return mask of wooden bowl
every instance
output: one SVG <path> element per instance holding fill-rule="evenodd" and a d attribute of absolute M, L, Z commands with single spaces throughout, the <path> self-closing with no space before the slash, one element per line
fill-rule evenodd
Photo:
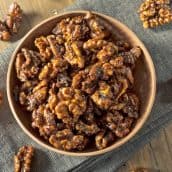
<path fill-rule="evenodd" d="M 70 17 L 78 15 L 83 15 L 89 12 L 87 11 L 72 11 L 74 12 L 69 12 L 57 15 L 45 20 L 36 26 L 26 34 L 26 35 L 18 45 L 13 54 L 10 61 L 8 69 L 7 80 L 7 92 L 9 104 L 15 118 L 18 123 L 23 130 L 28 135 L 39 144 L 44 147 L 55 152 L 67 155 L 78 156 L 90 156 L 102 154 L 109 151 L 113 150 L 124 144 L 134 137 L 141 128 L 147 119 L 149 115 L 153 105 L 156 91 L 156 79 L 154 66 L 150 55 L 147 50 L 143 44 L 132 31 L 123 24 L 111 17 L 95 12 L 92 13 L 96 14 L 101 20 L 105 20 L 109 25 L 112 32 L 117 33 L 121 37 L 127 40 L 133 46 L 138 46 L 142 49 L 143 53 L 142 57 L 138 61 L 134 74 L 135 78 L 135 84 L 134 88 L 141 100 L 141 104 L 140 117 L 130 133 L 125 137 L 119 140 L 110 146 L 102 150 L 97 150 L 94 148 L 88 148 L 87 150 L 80 152 L 76 151 L 74 152 L 70 152 L 57 149 L 53 147 L 47 142 L 40 137 L 38 132 L 34 130 L 31 126 L 31 115 L 28 115 L 26 111 L 23 111 L 20 105 L 15 100 L 13 93 L 14 88 L 18 81 L 16 77 L 15 66 L 14 66 L 16 54 L 19 52 L 22 47 L 33 48 L 33 42 L 35 38 L 41 35 L 45 35 L 49 34 L 52 29 L 56 24 L 56 23 L 62 19 L 70 16 Z"/>

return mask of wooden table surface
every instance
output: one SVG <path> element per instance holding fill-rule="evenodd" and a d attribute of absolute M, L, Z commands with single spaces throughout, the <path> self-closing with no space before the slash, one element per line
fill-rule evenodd
<path fill-rule="evenodd" d="M 117 171 L 119 172 L 128 172 L 133 169 L 140 167 L 150 168 L 152 172 L 172 172 L 172 122 L 171 124 L 161 131 L 157 137 L 153 139 L 150 143 L 145 146 L 138 152 L 127 162 Z M 13 42 L 24 36 L 26 32 L 42 20 L 52 16 L 54 11 L 58 11 L 68 5 L 72 4 L 75 0 L 17 0 L 17 1 L 21 6 L 25 13 L 24 22 L 21 29 L 20 28 L 20 33 L 16 36 L 14 37 Z M 12 2 L 12 0 L 0 0 L 0 17 L 2 18 L 4 14 L 6 14 L 8 7 Z M 0 49 L 1 51 L 12 43 L 9 42 L 0 42 Z"/>

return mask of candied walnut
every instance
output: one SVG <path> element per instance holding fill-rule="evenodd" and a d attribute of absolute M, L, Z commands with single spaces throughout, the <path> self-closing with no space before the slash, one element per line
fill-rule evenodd
<path fill-rule="evenodd" d="M 64 87 L 66 88 L 61 88 L 59 91 L 58 96 L 61 101 L 63 101 L 62 105 L 64 105 L 61 107 L 65 107 L 65 111 L 68 112 L 68 111 L 73 114 L 73 118 L 74 118 L 78 119 L 80 115 L 81 115 L 85 112 L 86 108 L 86 99 L 84 95 L 81 91 L 77 89 L 73 89 L 69 87 Z M 59 105 L 57 105 L 56 109 L 56 114 L 57 116 L 61 116 L 62 115 L 63 117 L 64 113 L 63 110 L 59 114 Z"/>
<path fill-rule="evenodd" d="M 93 95 L 91 95 L 91 97 L 94 103 L 102 109 L 108 109 L 113 102 L 113 94 L 111 90 L 111 87 L 107 84 L 104 82 L 99 82 L 99 86 L 98 91 L 97 89 Z"/>
<path fill-rule="evenodd" d="M 46 61 L 50 60 L 52 56 L 52 52 L 48 41 L 46 37 L 42 36 L 40 37 L 35 39 L 34 43 L 35 45 L 38 49 L 42 57 L 41 59 L 43 62 Z"/>
<path fill-rule="evenodd" d="M 134 94 L 130 94 L 132 93 L 128 94 L 125 94 L 123 98 L 125 100 L 123 100 L 126 104 L 124 108 L 123 107 L 123 112 L 125 113 L 130 117 L 134 118 L 138 118 L 139 114 L 139 101 L 138 97 Z"/>
<path fill-rule="evenodd" d="M 78 132 L 78 133 L 87 135 L 88 136 L 94 135 L 95 134 L 100 131 L 100 129 L 97 125 L 96 123 L 88 124 L 83 123 L 85 122 L 79 121 L 76 125 L 75 127 Z"/>
<path fill-rule="evenodd" d="M 40 61 L 40 54 L 34 51 L 26 49 L 27 48 L 23 48 L 20 53 L 17 54 L 15 65 L 17 76 L 21 81 L 25 81 L 36 77 L 38 74 L 39 70 L 40 66 L 39 68 L 41 62 Z"/>
<path fill-rule="evenodd" d="M 47 96 L 48 89 L 47 85 L 47 81 L 45 80 L 43 80 L 34 87 L 33 87 L 31 92 L 30 90 L 28 94 L 27 92 L 28 90 L 20 92 L 19 96 L 19 100 L 22 106 L 23 105 L 27 107 L 25 108 L 29 111 L 32 111 L 33 110 L 39 105 L 42 103 L 43 103 Z"/>
<path fill-rule="evenodd" d="M 58 88 L 65 87 L 69 87 L 71 82 L 70 76 L 69 78 L 67 74 L 68 73 L 60 73 L 57 75 L 56 82 L 56 87 Z"/>
<path fill-rule="evenodd" d="M 168 0 L 145 0 L 141 5 L 138 12 L 139 12 L 140 18 L 140 19 L 143 23 L 143 27 L 146 28 L 153 28 L 157 26 L 166 24 L 172 22 L 172 11 L 170 7 L 170 1 Z"/>
<path fill-rule="evenodd" d="M 130 68 L 125 66 L 120 67 L 122 68 L 116 68 L 114 71 L 114 72 L 116 76 L 120 83 L 121 81 L 124 82 L 122 81 L 127 79 L 132 85 L 134 82 L 134 78 L 132 72 Z"/>
<path fill-rule="evenodd" d="M 5 22 L 7 27 L 11 34 L 16 33 L 17 33 L 20 27 L 22 20 L 23 13 L 19 5 L 15 2 L 13 2 L 10 6 L 8 12 L 7 17 L 6 15 Z"/>
<path fill-rule="evenodd" d="M 115 136 L 112 132 L 108 131 L 109 132 L 102 131 L 98 133 L 95 137 L 95 141 L 97 149 L 104 149 L 105 148 L 111 143 L 115 140 Z"/>
<path fill-rule="evenodd" d="M 12 34 L 15 33 L 17 33 L 20 27 L 22 20 L 22 11 L 19 5 L 20 4 L 18 4 L 15 2 L 13 2 L 10 6 L 8 12 L 8 13 L 5 19 L 5 22 L 8 28 Z"/>
<path fill-rule="evenodd" d="M 121 52 L 125 52 L 129 50 L 131 48 L 129 43 L 125 41 L 121 40 L 119 40 L 115 42 L 115 44 L 118 48 L 118 51 Z"/>
<path fill-rule="evenodd" d="M 77 17 L 69 18 L 68 18 L 61 20 L 53 30 L 53 33 L 59 35 L 57 34 L 62 34 L 66 41 L 70 41 L 70 40 L 74 41 L 79 40 L 86 38 L 87 34 L 89 31 L 89 27 L 87 25 L 86 21 L 83 16 L 75 16 Z"/>
<path fill-rule="evenodd" d="M 14 172 L 22 172 L 20 171 L 30 172 L 31 170 L 31 164 L 34 153 L 34 148 L 31 146 L 24 146 L 20 148 L 18 152 L 14 157 Z"/>
<path fill-rule="evenodd" d="M 109 43 L 105 40 L 99 39 L 89 39 L 88 41 L 84 42 L 83 47 L 84 49 L 89 50 L 95 52 L 96 52 L 102 48 L 103 47 L 107 45 Z"/>
<path fill-rule="evenodd" d="M 118 125 L 115 131 L 114 132 L 116 136 L 121 138 L 125 136 L 130 132 L 133 121 L 133 119 L 128 117 L 126 117 L 123 121 L 123 122 L 118 123 Z"/>
<path fill-rule="evenodd" d="M 49 141 L 54 147 L 59 148 L 66 150 L 75 150 L 73 149 L 83 150 L 85 147 L 87 143 L 87 139 L 84 136 L 80 135 L 74 135 L 71 130 L 67 129 L 63 129 L 65 130 L 59 131 L 55 134 L 50 136 Z"/>
<path fill-rule="evenodd" d="M 10 6 L 8 11 L 8 15 L 9 14 L 16 17 L 20 17 L 22 14 L 22 10 L 20 6 L 18 6 L 20 5 L 15 2 L 13 2 Z"/>
<path fill-rule="evenodd" d="M 129 51 L 120 53 L 120 56 L 123 57 L 124 61 L 125 64 L 130 65 L 134 67 L 138 58 L 141 56 L 141 52 L 142 53 L 140 48 L 139 47 L 135 47 L 133 48 Z"/>
<path fill-rule="evenodd" d="M 119 81 L 121 85 L 121 89 L 120 89 L 118 94 L 116 98 L 117 101 L 127 90 L 129 85 L 127 79 L 123 78 L 120 78 Z"/>
<path fill-rule="evenodd" d="M 94 92 L 97 85 L 97 81 L 95 80 L 90 79 L 90 77 L 89 77 L 84 81 L 83 80 L 82 85 L 81 90 L 87 93 L 88 94 L 92 94 Z"/>
<path fill-rule="evenodd" d="M 7 28 L 6 24 L 4 22 L 0 21 L 0 40 L 5 41 L 9 41 L 11 37 L 10 33 Z"/>
<path fill-rule="evenodd" d="M 103 75 L 102 63 L 95 63 L 95 64 L 91 66 L 89 73 L 90 78 L 93 80 L 99 80 Z"/>
<path fill-rule="evenodd" d="M 48 38 L 47 39 L 49 43 L 51 50 L 54 56 L 57 57 L 62 58 L 62 54 L 63 56 L 65 49 L 64 51 L 64 47 L 65 46 L 59 44 L 59 43 L 63 44 L 62 43 L 63 40 L 59 38 L 61 37 L 57 37 L 57 40 L 56 37 L 54 35 L 50 35 L 46 37 Z"/>
<path fill-rule="evenodd" d="M 82 84 L 81 86 L 81 84 L 85 79 L 87 76 L 89 72 L 89 70 L 85 69 L 86 70 L 82 70 L 77 73 L 73 76 L 72 83 L 72 87 L 77 89 L 81 89 Z"/>
<path fill-rule="evenodd" d="M 91 31 L 90 35 L 92 38 L 101 39 L 105 38 L 105 37 L 109 36 L 109 33 L 105 27 L 101 24 L 100 23 L 99 19 L 97 19 L 99 18 L 94 16 L 92 17 L 87 19 L 88 24 Z"/>
<path fill-rule="evenodd" d="M 17 88 L 17 86 L 15 91 L 17 91 L 16 100 L 19 100 L 20 104 L 23 105 L 27 104 L 27 97 L 30 93 L 31 95 L 31 93 L 33 89 L 38 83 L 38 81 L 36 80 L 30 80 L 23 82 L 20 88 Z"/>
<path fill-rule="evenodd" d="M 108 128 L 112 131 L 115 132 L 116 128 L 117 128 L 118 124 L 122 122 L 124 118 L 118 111 L 114 111 L 113 113 L 108 112 L 105 116 L 103 120 L 103 121 Z"/>
<path fill-rule="evenodd" d="M 113 55 L 118 53 L 118 47 L 114 44 L 110 42 L 105 46 L 103 46 L 103 48 L 97 53 L 97 57 L 99 60 L 105 62 L 103 61 L 108 61 Z"/>
<path fill-rule="evenodd" d="M 57 118 L 62 120 L 64 122 L 62 123 L 69 124 L 71 126 L 75 125 L 73 123 L 72 116 L 71 118 L 67 103 L 64 101 L 62 101 L 58 103 L 55 107 L 55 113 L 57 116 Z"/>
<path fill-rule="evenodd" d="M 55 58 L 53 59 L 44 66 L 41 70 L 39 74 L 39 79 L 41 80 L 46 79 L 50 80 L 51 79 L 55 79 L 53 78 L 57 77 L 58 73 L 64 72 L 68 67 L 68 63 L 64 60 L 60 58 Z"/>
<path fill-rule="evenodd" d="M 121 56 L 116 57 L 115 59 L 111 59 L 109 62 L 113 67 L 118 68 L 123 66 L 124 64 L 124 58 Z"/>
<path fill-rule="evenodd" d="M 54 92 L 52 88 L 49 90 L 49 94 L 48 101 L 47 105 L 53 113 L 56 112 L 54 111 L 56 106 L 58 102 L 58 98 L 56 93 Z"/>
<path fill-rule="evenodd" d="M 51 134 L 55 133 L 57 130 L 57 128 L 55 120 L 55 116 L 45 105 L 41 105 L 37 108 L 39 109 L 34 110 L 32 114 L 32 127 L 34 128 L 38 128 L 39 130 L 40 135 L 44 137 L 46 139 L 48 139 L 49 138 Z"/>
<path fill-rule="evenodd" d="M 84 56 L 82 54 L 80 47 L 80 42 L 71 42 L 73 43 L 66 42 L 65 44 L 66 52 L 64 56 L 64 57 L 68 62 L 69 63 L 72 65 L 75 65 L 79 67 L 79 68 L 83 68 L 85 64 Z"/>
<path fill-rule="evenodd" d="M 3 100 L 3 95 L 1 90 L 0 92 L 0 106 L 2 104 Z"/>

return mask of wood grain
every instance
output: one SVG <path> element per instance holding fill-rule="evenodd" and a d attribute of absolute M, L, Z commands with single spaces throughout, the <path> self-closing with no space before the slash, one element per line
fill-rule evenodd
<path fill-rule="evenodd" d="M 157 137 L 153 139 L 150 143 L 145 146 L 138 152 L 127 162 L 117 171 L 120 172 L 128 172 L 133 169 L 140 167 L 143 167 L 148 168 L 153 172 L 171 172 L 172 170 L 172 124 L 171 124 L 161 131 Z M 23 24 L 19 34 L 13 38 L 12 42 L 0 42 L 0 51 L 1 51 L 12 43 L 18 40 L 24 36 L 28 30 L 32 28 L 35 25 L 44 19 L 49 18 L 47 17 L 52 16 L 54 11 L 58 11 L 68 5 L 72 4 L 75 0 L 17 0 L 17 1 L 22 7 L 24 11 L 25 15 Z M 13 1 L 11 0 L 0 0 L 0 14 L 1 20 L 6 13 L 9 6 Z"/>

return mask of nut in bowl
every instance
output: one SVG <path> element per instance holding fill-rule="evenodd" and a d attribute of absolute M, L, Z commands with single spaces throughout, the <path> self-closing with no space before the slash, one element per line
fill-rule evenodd
<path fill-rule="evenodd" d="M 101 154 L 112 150 L 124 144 L 134 136 L 144 124 L 150 113 L 154 101 L 156 89 L 156 80 L 154 67 L 150 55 L 141 41 L 137 38 L 135 34 L 124 25 L 113 18 L 96 12 L 80 11 L 74 11 L 55 16 L 42 22 L 30 31 L 19 44 L 13 54 L 10 62 L 7 77 L 7 93 L 10 106 L 15 118 L 23 130 L 35 141 L 46 148 L 55 152 L 75 156 L 91 156 Z"/>

